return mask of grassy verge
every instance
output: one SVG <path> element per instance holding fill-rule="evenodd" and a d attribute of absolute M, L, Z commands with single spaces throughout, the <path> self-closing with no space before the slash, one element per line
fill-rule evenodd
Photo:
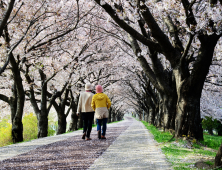
<path fill-rule="evenodd" d="M 214 164 L 214 159 L 216 155 L 218 149 L 222 141 L 222 137 L 218 136 L 204 135 L 204 141 L 198 142 L 195 140 L 185 140 L 181 139 L 177 140 L 174 139 L 170 140 L 173 136 L 168 132 L 162 132 L 158 130 L 155 126 L 151 125 L 144 121 L 141 122 L 146 126 L 146 127 L 149 131 L 149 132 L 153 134 L 154 138 L 159 144 L 160 147 L 168 160 L 172 165 L 173 169 L 178 170 L 190 170 L 195 169 L 193 170 L 202 169 L 212 169 L 212 165 Z"/>

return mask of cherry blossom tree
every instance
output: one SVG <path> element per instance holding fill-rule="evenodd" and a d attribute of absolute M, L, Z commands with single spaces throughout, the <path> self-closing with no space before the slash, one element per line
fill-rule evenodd
<path fill-rule="evenodd" d="M 46 53 L 55 54 L 57 50 L 48 50 L 53 46 L 64 41 L 63 37 L 67 35 L 76 29 L 82 18 L 87 15 L 87 12 L 79 12 L 79 1 L 76 1 L 76 3 L 71 2 L 67 2 L 65 7 L 62 0 L 58 5 L 58 1 L 37 1 L 33 2 L 27 1 L 25 2 L 16 2 L 12 11 L 11 17 L 4 28 L 1 40 L 2 45 L 1 50 L 2 58 L 9 56 L 8 58 L 10 63 L 12 74 L 13 79 L 11 87 L 13 87 L 13 96 L 10 98 L 5 95 L 1 94 L 1 100 L 2 100 L 10 104 L 11 110 L 12 130 L 13 142 L 19 142 L 23 140 L 22 135 L 22 118 L 24 106 L 25 99 L 24 92 L 25 92 L 22 79 L 21 69 L 24 63 L 31 62 L 36 59 L 38 59 L 34 57 L 45 57 Z M 38 64 L 40 67 L 45 66 L 40 61 Z M 5 5 L 10 7 L 11 3 Z M 3 68 L 6 66 L 4 64 Z"/>
<path fill-rule="evenodd" d="M 203 139 L 200 115 L 200 99 L 205 79 L 209 70 L 213 56 L 215 47 L 221 37 L 220 14 L 220 8 L 218 3 L 209 6 L 209 2 L 205 1 L 195 1 L 189 2 L 188 0 L 176 1 L 160 1 L 156 3 L 152 1 L 113 1 L 95 0 L 95 2 L 103 8 L 119 26 L 137 40 L 147 47 L 149 51 L 149 57 L 154 61 L 164 68 L 160 58 L 164 57 L 169 64 L 175 78 L 176 90 L 178 96 L 176 108 L 177 113 L 175 122 L 176 138 L 183 135 L 192 136 L 199 140 Z M 160 72 L 160 68 L 159 66 L 157 76 L 161 80 L 164 74 Z M 141 57 L 141 51 L 137 51 L 137 56 Z M 127 17 L 129 21 L 125 22 Z M 140 21 L 144 23 L 146 24 L 140 24 Z"/>

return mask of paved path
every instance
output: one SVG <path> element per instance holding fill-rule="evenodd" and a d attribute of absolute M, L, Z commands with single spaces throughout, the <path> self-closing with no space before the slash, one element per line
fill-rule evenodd
<path fill-rule="evenodd" d="M 62 135 L 44 138 L 22 143 L 0 148 L 0 169 L 78 169 L 95 169 L 99 170 L 106 169 L 129 169 L 133 170 L 140 169 L 172 169 L 166 160 L 160 149 L 157 147 L 157 143 L 154 141 L 152 135 L 147 130 L 141 122 L 131 118 L 126 118 L 125 120 L 118 123 L 109 124 L 107 130 L 107 140 L 100 140 L 96 139 L 96 129 L 93 127 L 92 135 L 93 141 L 86 141 L 79 139 L 81 137 L 82 131 L 77 131 Z M 76 150 L 81 147 L 83 149 Z M 85 147 L 86 151 L 83 151 Z"/>
<path fill-rule="evenodd" d="M 65 134 L 48 137 L 43 138 L 39 139 L 35 139 L 31 141 L 19 143 L 7 146 L 1 147 L 0 148 L 0 161 L 6 159 L 11 158 L 20 154 L 22 154 L 34 149 L 35 149 L 44 145 L 50 144 L 59 141 L 64 140 L 71 137 L 78 135 L 80 136 L 82 133 L 82 131 L 74 131 L 76 132 L 67 133 Z"/>
<path fill-rule="evenodd" d="M 114 170 L 118 169 L 127 170 L 125 169 L 136 170 L 140 169 L 149 170 L 162 170 L 171 169 L 170 165 L 166 160 L 165 156 L 157 146 L 157 142 L 154 140 L 152 135 L 150 134 L 142 123 L 134 119 L 134 120 L 130 127 L 116 139 L 112 145 L 98 158 L 90 168 L 90 170 L 108 170 L 106 169 Z"/>

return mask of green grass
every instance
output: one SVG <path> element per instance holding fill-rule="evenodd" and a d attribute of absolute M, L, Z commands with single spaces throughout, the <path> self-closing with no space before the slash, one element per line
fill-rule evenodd
<path fill-rule="evenodd" d="M 206 164 L 211 165 L 213 165 L 213 163 L 209 161 L 206 161 Z"/>
<path fill-rule="evenodd" d="M 184 157 L 184 155 L 192 153 L 191 152 L 190 150 L 186 150 L 182 148 L 170 145 L 171 146 L 165 146 L 162 148 L 161 148 L 162 150 L 166 155 L 176 157 L 174 158 L 180 157 Z"/>
<path fill-rule="evenodd" d="M 195 143 L 193 143 L 193 147 L 196 148 L 200 149 L 201 147 L 201 146 Z"/>
<path fill-rule="evenodd" d="M 201 143 L 208 147 L 213 149 L 218 150 L 222 142 L 222 136 L 216 136 L 208 135 L 204 135 L 204 141 L 201 141 Z"/>
<path fill-rule="evenodd" d="M 193 149 L 193 152 L 196 154 L 201 154 L 202 155 L 215 157 L 216 156 L 216 152 L 208 151 L 209 150 L 197 149 Z"/>
<path fill-rule="evenodd" d="M 166 156 L 168 160 L 172 165 L 173 169 L 178 170 L 189 170 L 194 169 L 198 170 L 194 166 L 196 160 L 199 159 L 201 160 L 204 157 L 214 160 L 217 151 L 222 142 L 222 137 L 220 136 L 216 136 L 204 135 L 204 139 L 201 143 L 208 147 L 206 148 L 199 144 L 194 139 L 191 143 L 191 148 L 186 147 L 189 143 L 185 140 L 186 141 L 181 140 L 177 140 L 173 139 L 168 142 L 172 137 L 172 135 L 168 132 L 162 132 L 158 130 L 155 126 L 151 125 L 144 121 L 141 122 L 146 126 L 146 127 L 149 131 L 149 132 L 153 134 L 154 138 L 160 145 L 162 151 Z M 209 160 L 206 160 L 206 164 L 211 165 L 215 163 Z"/>
<path fill-rule="evenodd" d="M 151 125 L 150 126 L 147 122 L 143 121 L 142 122 L 146 127 L 153 135 L 155 140 L 160 143 L 169 141 L 173 136 L 174 135 L 172 135 L 168 132 L 160 132 L 155 126 Z M 171 140 L 174 141 L 175 141 L 175 139 Z"/>

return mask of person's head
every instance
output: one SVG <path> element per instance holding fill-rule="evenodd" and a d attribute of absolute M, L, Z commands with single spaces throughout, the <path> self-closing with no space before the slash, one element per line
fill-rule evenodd
<path fill-rule="evenodd" d="M 92 89 L 92 85 L 90 83 L 86 83 L 85 86 L 85 90 L 87 91 L 91 91 Z"/>
<path fill-rule="evenodd" d="M 101 85 L 97 85 L 96 88 L 96 93 L 102 93 L 103 91 L 103 89 Z"/>

